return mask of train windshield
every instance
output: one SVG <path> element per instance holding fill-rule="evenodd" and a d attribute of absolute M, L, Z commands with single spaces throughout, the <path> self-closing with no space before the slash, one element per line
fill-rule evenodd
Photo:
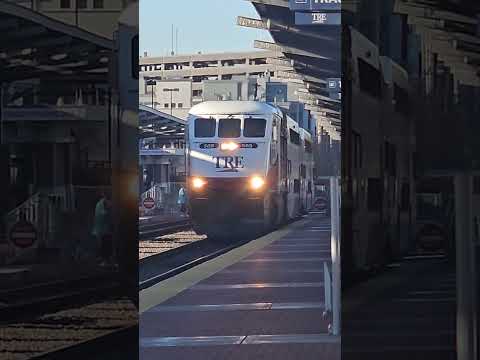
<path fill-rule="evenodd" d="M 266 121 L 265 119 L 253 118 L 245 118 L 244 121 L 244 127 L 243 136 L 246 137 L 265 137 Z"/>
<path fill-rule="evenodd" d="M 208 138 L 213 137 L 215 136 L 216 124 L 216 119 L 212 118 L 199 118 L 195 119 L 195 137 L 202 138 Z"/>
<path fill-rule="evenodd" d="M 223 138 L 236 138 L 240 137 L 241 129 L 241 120 L 239 119 L 232 118 L 228 118 L 226 119 L 220 119 L 219 122 L 218 137 Z"/>

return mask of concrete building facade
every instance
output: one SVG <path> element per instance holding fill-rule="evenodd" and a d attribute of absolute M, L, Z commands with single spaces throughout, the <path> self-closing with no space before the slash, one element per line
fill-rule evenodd
<path fill-rule="evenodd" d="M 275 76 L 277 71 L 286 71 L 287 67 L 267 63 L 267 59 L 275 57 L 275 52 L 269 51 L 254 51 L 250 52 L 226 53 L 169 56 L 167 57 L 151 57 L 145 53 L 140 59 L 139 95 L 141 104 L 151 106 L 151 85 L 147 85 L 149 80 L 154 80 L 158 83 L 154 90 L 154 107 L 163 111 L 169 112 L 165 105 L 171 94 L 163 91 L 162 86 L 170 86 L 167 81 L 174 81 L 180 90 L 172 95 L 181 100 L 176 102 L 172 114 L 181 118 L 188 112 L 188 108 L 204 100 L 216 100 L 225 96 L 235 99 L 241 98 L 247 100 L 253 96 L 256 78 L 266 75 Z M 215 85 L 210 82 L 219 80 L 230 81 Z M 184 110 L 178 110 L 179 101 Z M 189 95 L 187 89 L 191 89 Z M 229 87 L 228 92 L 225 87 Z M 185 105 L 191 103 L 189 107 Z"/>
<path fill-rule="evenodd" d="M 111 39 L 114 31 L 116 22 L 122 10 L 133 1 L 125 0 L 18 0 L 13 2 L 17 4 L 31 9 L 41 14 L 70 25 L 76 26 L 91 33 Z"/>

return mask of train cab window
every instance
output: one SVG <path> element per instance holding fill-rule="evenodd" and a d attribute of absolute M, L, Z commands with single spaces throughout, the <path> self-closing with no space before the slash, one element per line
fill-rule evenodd
<path fill-rule="evenodd" d="M 265 136 L 266 124 L 266 120 L 264 119 L 252 118 L 246 118 L 244 121 L 244 125 L 243 136 L 246 137 L 263 137 Z"/>
<path fill-rule="evenodd" d="M 228 119 L 220 119 L 219 122 L 218 137 L 223 138 L 236 138 L 240 137 L 241 127 L 241 120 L 239 119 L 230 118 Z"/>
<path fill-rule="evenodd" d="M 291 143 L 298 145 L 300 145 L 300 137 L 299 133 L 298 133 L 292 129 L 290 129 L 290 139 Z"/>
<path fill-rule="evenodd" d="M 195 119 L 195 137 L 202 138 L 208 138 L 213 137 L 215 136 L 216 124 L 216 119 L 212 118 L 207 119 L 205 118 L 199 118 Z"/>
<path fill-rule="evenodd" d="M 132 63 L 132 67 L 131 71 L 133 79 L 139 79 L 139 36 L 137 35 L 132 38 L 131 47 L 132 45 L 132 55 L 131 59 Z"/>

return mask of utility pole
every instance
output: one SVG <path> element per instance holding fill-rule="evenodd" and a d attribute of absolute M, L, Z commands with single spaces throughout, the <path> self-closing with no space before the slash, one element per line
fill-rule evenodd
<path fill-rule="evenodd" d="M 152 96 L 152 102 L 151 100 L 152 104 L 152 109 L 154 109 L 154 86 L 156 85 L 156 81 L 152 79 L 148 79 L 150 80 L 147 80 L 146 84 L 148 85 L 146 86 L 152 86 L 151 90 Z"/>
<path fill-rule="evenodd" d="M 173 92 L 179 92 L 179 88 L 166 88 L 162 90 L 165 92 L 170 92 L 170 114 L 173 115 L 173 110 L 172 106 L 173 102 Z"/>

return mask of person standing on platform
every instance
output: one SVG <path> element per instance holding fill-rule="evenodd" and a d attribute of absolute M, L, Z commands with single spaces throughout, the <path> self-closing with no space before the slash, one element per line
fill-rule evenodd
<path fill-rule="evenodd" d="M 113 249 L 112 229 L 111 222 L 111 202 L 107 193 L 103 191 L 101 199 L 97 203 L 95 209 L 95 216 L 94 225 L 92 233 L 96 239 L 100 250 L 100 265 L 105 266 L 112 263 Z"/>
<path fill-rule="evenodd" d="M 179 189 L 178 197 L 178 201 L 177 202 L 179 206 L 180 204 L 180 210 L 185 217 L 186 213 L 186 191 L 184 187 L 183 186 Z"/>

